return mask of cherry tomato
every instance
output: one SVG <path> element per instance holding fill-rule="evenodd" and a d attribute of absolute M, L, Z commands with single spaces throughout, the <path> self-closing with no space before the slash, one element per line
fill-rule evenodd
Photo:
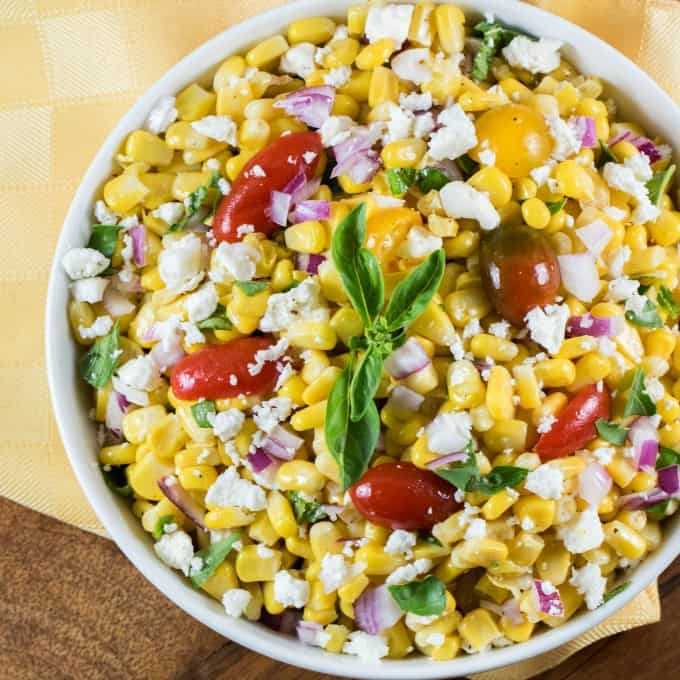
<path fill-rule="evenodd" d="M 378 209 L 367 221 L 367 233 L 366 246 L 378 259 L 384 271 L 398 271 L 398 252 L 406 238 L 411 227 L 423 225 L 420 212 L 404 207 Z"/>
<path fill-rule="evenodd" d="M 251 376 L 247 366 L 256 362 L 254 356 L 257 351 L 271 347 L 275 341 L 270 337 L 260 336 L 239 338 L 224 344 L 206 348 L 186 356 L 175 365 L 171 377 L 171 383 L 174 394 L 180 399 L 184 400 L 233 398 L 239 395 L 266 394 L 274 389 L 279 372 L 274 361 L 265 362 L 260 372 Z"/>
<path fill-rule="evenodd" d="M 443 521 L 461 506 L 454 498 L 455 488 L 431 471 L 419 468 L 411 463 L 403 462 L 381 464 L 368 470 L 361 479 L 349 490 L 355 508 L 372 523 L 393 529 L 415 530 L 420 529 L 428 530 L 438 522 Z"/>
<path fill-rule="evenodd" d="M 246 224 L 254 225 L 255 231 L 269 235 L 277 227 L 268 216 L 272 191 L 282 191 L 296 175 L 299 171 L 303 170 L 308 180 L 313 176 L 318 166 L 323 147 L 319 134 L 315 132 L 300 132 L 283 136 L 273 142 L 258 153 L 246 164 L 234 182 L 230 193 L 221 199 L 213 221 L 213 233 L 218 241 L 238 242 L 244 237 L 237 232 L 239 226 Z M 253 174 L 253 169 L 259 166 L 259 170 Z"/>
<path fill-rule="evenodd" d="M 599 419 L 609 420 L 611 415 L 611 397 L 608 387 L 603 383 L 600 391 L 596 385 L 588 385 L 582 388 L 568 403 L 548 432 L 542 434 L 532 449 L 544 460 L 551 460 L 555 458 L 566 456 L 583 447 L 597 436 L 595 422 Z"/>
<path fill-rule="evenodd" d="M 506 226 L 493 231 L 484 238 L 480 246 L 480 265 L 482 281 L 487 294 L 498 313 L 516 326 L 521 326 L 528 311 L 534 307 L 553 303 L 560 284 L 560 273 L 556 256 L 547 238 L 539 232 L 528 227 Z"/>

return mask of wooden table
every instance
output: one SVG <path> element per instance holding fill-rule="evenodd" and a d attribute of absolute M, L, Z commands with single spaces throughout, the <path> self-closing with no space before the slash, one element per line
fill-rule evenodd
<path fill-rule="evenodd" d="M 331 680 L 327 676 L 296 669 L 256 654 L 224 639 L 180 611 L 137 572 L 112 542 L 49 518 L 0 498 L 0 678 L 10 680 L 222 680 L 238 678 L 242 680 Z M 680 558 L 663 575 L 660 582 L 664 615 L 662 623 L 609 638 L 583 650 L 562 665 L 541 676 L 539 680 L 610 680 L 631 677 L 640 680 L 677 677 L 680 661 Z"/>

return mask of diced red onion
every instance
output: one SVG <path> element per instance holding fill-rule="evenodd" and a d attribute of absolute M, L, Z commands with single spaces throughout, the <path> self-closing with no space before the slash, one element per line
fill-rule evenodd
<path fill-rule="evenodd" d="M 367 151 L 360 151 L 344 160 L 336 165 L 331 174 L 332 177 L 337 177 L 341 175 L 348 175 L 353 182 L 357 184 L 363 184 L 370 181 L 375 175 L 381 167 L 381 163 L 380 158 L 377 152 L 371 150 Z"/>
<path fill-rule="evenodd" d="M 584 148 L 593 148 L 597 146 L 596 122 L 592 117 L 584 116 L 575 116 L 569 119 L 581 141 L 581 146 Z"/>
<path fill-rule="evenodd" d="M 306 272 L 315 275 L 318 273 L 318 267 L 327 259 L 322 255 L 317 254 L 297 253 L 295 259 L 295 265 L 297 270 Z"/>
<path fill-rule="evenodd" d="M 337 164 L 341 164 L 354 156 L 358 153 L 362 153 L 371 150 L 379 137 L 374 131 L 364 127 L 357 127 L 352 129 L 351 134 L 349 138 L 333 147 L 334 156 Z"/>
<path fill-rule="evenodd" d="M 626 141 L 636 147 L 639 151 L 647 156 L 650 163 L 654 163 L 666 157 L 667 153 L 664 148 L 657 146 L 653 141 L 646 137 L 635 135 L 631 130 L 626 130 L 609 141 L 609 146 L 613 146 L 622 141 Z"/>
<path fill-rule="evenodd" d="M 670 496 L 667 492 L 659 488 L 655 488 L 648 491 L 621 496 L 618 500 L 619 507 L 629 510 L 645 509 L 668 499 Z"/>
<path fill-rule="evenodd" d="M 675 464 L 658 470 L 658 483 L 661 489 L 670 495 L 677 495 L 680 491 L 680 465 Z"/>
<path fill-rule="evenodd" d="M 507 619 L 512 623 L 518 625 L 524 622 L 524 618 L 518 604 L 514 596 L 501 605 L 495 603 L 487 600 L 480 600 L 480 607 L 492 612 Z"/>
<path fill-rule="evenodd" d="M 132 241 L 133 260 L 136 266 L 141 267 L 145 266 L 146 262 L 146 228 L 142 225 L 136 225 L 130 229 L 130 233 Z"/>
<path fill-rule="evenodd" d="M 131 403 L 126 399 L 124 395 L 113 390 L 109 395 L 107 401 L 105 420 L 106 427 L 110 430 L 117 436 L 121 436 L 123 417 L 126 413 Z"/>
<path fill-rule="evenodd" d="M 659 445 L 658 441 L 652 440 L 646 440 L 641 443 L 639 451 L 639 455 L 637 458 L 637 470 L 654 470 L 659 451 Z"/>
<path fill-rule="evenodd" d="M 320 128 L 330 115 L 335 98 L 335 89 L 329 86 L 319 86 L 302 88 L 290 93 L 274 104 L 274 108 L 281 108 L 289 115 L 295 117 L 309 126 L 315 128 Z"/>
<path fill-rule="evenodd" d="M 658 455 L 659 447 L 659 437 L 657 427 L 656 420 L 645 416 L 636 419 L 631 425 L 629 435 L 630 440 L 634 448 L 635 454 L 634 460 L 638 470 L 649 468 L 654 469 Z"/>
<path fill-rule="evenodd" d="M 194 499 L 189 492 L 180 485 L 178 478 L 174 475 L 168 475 L 158 480 L 158 485 L 164 495 L 201 529 L 207 530 L 204 520 L 205 511 Z"/>
<path fill-rule="evenodd" d="M 426 463 L 426 467 L 432 470 L 439 468 L 452 463 L 465 461 L 468 457 L 468 453 L 462 451 L 452 453 L 443 455 Z"/>
<path fill-rule="evenodd" d="M 550 616 L 559 617 L 564 617 L 564 608 L 559 591 L 553 585 L 546 581 L 534 579 L 533 584 L 538 603 L 538 607 L 541 612 Z"/>
<path fill-rule="evenodd" d="M 291 433 L 280 425 L 277 425 L 263 442 L 261 450 L 270 456 L 284 460 L 290 460 L 294 458 L 295 453 L 305 441 L 301 438 Z"/>
<path fill-rule="evenodd" d="M 610 242 L 613 236 L 613 231 L 605 221 L 599 219 L 575 230 L 578 237 L 584 244 L 590 253 L 595 257 L 598 258 Z"/>
<path fill-rule="evenodd" d="M 391 353 L 387 358 L 384 364 L 385 368 L 390 375 L 396 379 L 402 379 L 423 369 L 431 363 L 431 359 L 425 351 L 420 343 L 414 338 L 409 338 L 401 347 Z"/>
<path fill-rule="evenodd" d="M 116 274 L 112 279 L 113 285 L 117 290 L 123 293 L 140 293 L 144 290 L 141 284 L 141 279 L 139 275 L 135 273 L 129 273 L 129 281 L 121 281 L 120 274 Z"/>
<path fill-rule="evenodd" d="M 291 202 L 292 198 L 290 194 L 278 191 L 272 191 L 270 197 L 269 216 L 272 222 L 280 226 L 287 226 Z"/>
<path fill-rule="evenodd" d="M 261 473 L 274 462 L 271 456 L 261 448 L 256 448 L 255 451 L 248 454 L 247 459 L 255 473 Z"/>
<path fill-rule="evenodd" d="M 303 170 L 300 170 L 284 188 L 282 192 L 291 195 L 291 207 L 310 198 L 318 190 L 321 181 L 319 177 L 308 181 Z"/>
<path fill-rule="evenodd" d="M 308 200 L 300 202 L 296 207 L 295 212 L 295 223 L 316 220 L 327 220 L 330 216 L 330 203 L 326 200 Z"/>
<path fill-rule="evenodd" d="M 375 587 L 368 587 L 354 603 L 354 610 L 355 622 L 358 628 L 370 634 L 375 635 L 392 626 L 402 617 L 403 613 L 391 595 L 386 585 Z"/>
<path fill-rule="evenodd" d="M 569 318 L 566 328 L 566 338 L 581 336 L 604 337 L 613 337 L 617 336 L 623 332 L 625 327 L 624 317 L 620 316 L 608 317 L 595 317 L 590 314 L 585 314 L 581 316 L 573 316 Z"/>
<path fill-rule="evenodd" d="M 425 397 L 411 389 L 402 385 L 396 385 L 390 394 L 387 405 L 390 409 L 406 416 L 418 411 L 423 402 Z"/>
<path fill-rule="evenodd" d="M 320 646 L 317 635 L 323 631 L 323 626 L 317 622 L 300 620 L 296 625 L 296 630 L 298 639 L 305 644 L 313 646 Z"/>
<path fill-rule="evenodd" d="M 600 281 L 594 257 L 589 253 L 577 253 L 579 254 L 558 255 L 557 259 L 559 264 L 562 284 L 567 291 L 583 302 L 591 302 L 600 290 Z"/>
<path fill-rule="evenodd" d="M 578 495 L 591 506 L 597 508 L 612 488 L 612 478 L 602 466 L 596 462 L 591 462 L 579 473 L 578 486 Z"/>
<path fill-rule="evenodd" d="M 135 305 L 122 293 L 114 288 L 113 286 L 109 285 L 104 291 L 102 303 L 107 312 L 114 318 L 123 316 L 130 313 L 135 310 Z"/>

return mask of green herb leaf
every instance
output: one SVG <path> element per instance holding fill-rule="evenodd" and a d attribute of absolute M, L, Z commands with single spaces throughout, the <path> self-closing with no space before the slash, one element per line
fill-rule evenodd
<path fill-rule="evenodd" d="M 218 188 L 221 177 L 220 173 L 215 172 L 207 183 L 199 187 L 188 195 L 184 202 L 185 213 L 182 219 L 170 226 L 168 232 L 174 232 L 183 230 L 190 220 L 203 206 L 209 194 L 210 190 Z M 213 201 L 213 214 L 217 206 L 216 201 Z"/>
<path fill-rule="evenodd" d="M 79 364 L 80 373 L 83 379 L 95 388 L 102 388 L 108 383 L 112 376 L 118 361 L 120 341 L 119 325 L 117 321 L 108 334 L 96 340 L 85 355 L 81 357 Z"/>
<path fill-rule="evenodd" d="M 656 414 L 656 407 L 654 402 L 648 394 L 644 384 L 645 374 L 641 368 L 636 368 L 631 385 L 629 394 L 623 413 L 624 417 L 633 415 L 650 416 Z"/>
<path fill-rule="evenodd" d="M 606 164 L 612 162 L 616 164 L 617 160 L 606 143 L 600 140 L 599 143 L 600 153 L 596 165 L 597 168 L 600 169 Z"/>
<path fill-rule="evenodd" d="M 657 302 L 661 307 L 667 311 L 672 320 L 680 317 L 680 304 L 675 299 L 669 288 L 664 285 L 661 285 L 657 294 Z"/>
<path fill-rule="evenodd" d="M 191 406 L 191 411 L 195 421 L 202 428 L 211 428 L 211 416 L 214 417 L 216 413 L 216 406 L 214 401 L 206 399 L 199 401 Z"/>
<path fill-rule="evenodd" d="M 240 537 L 240 532 L 233 532 L 223 539 L 209 545 L 196 553 L 195 556 L 202 560 L 202 566 L 198 569 L 191 569 L 189 575 L 190 579 L 196 587 L 201 587 L 213 574 L 219 565 L 223 562 L 235 543 Z"/>
<path fill-rule="evenodd" d="M 419 537 L 423 541 L 437 546 L 442 547 L 443 544 L 433 535 L 429 533 L 421 533 Z"/>
<path fill-rule="evenodd" d="M 239 287 L 246 296 L 254 296 L 267 289 L 268 285 L 267 281 L 236 281 L 235 285 Z"/>
<path fill-rule="evenodd" d="M 554 215 L 561 211 L 565 206 L 567 202 L 567 198 L 563 196 L 563 198 L 557 201 L 551 202 L 546 202 L 546 206 L 547 206 L 551 215 Z"/>
<path fill-rule="evenodd" d="M 380 420 L 375 402 L 371 401 L 364 417 L 355 422 L 350 419 L 350 385 L 351 365 L 343 370 L 333 386 L 328 398 L 324 428 L 326 444 L 339 466 L 341 486 L 344 491 L 358 481 L 364 473 L 373 454 L 380 431 Z"/>
<path fill-rule="evenodd" d="M 419 265 L 403 280 L 396 287 L 389 302 L 385 315 L 388 328 L 392 330 L 404 328 L 417 319 L 423 312 L 436 292 L 442 279 L 445 267 L 445 257 L 443 248 L 430 254 L 426 260 Z"/>
<path fill-rule="evenodd" d="M 350 301 L 366 326 L 371 326 L 375 318 L 381 312 L 384 302 L 384 282 L 380 266 L 374 255 L 363 247 L 366 235 L 366 205 L 362 202 L 338 225 L 334 232 L 331 249 L 332 258 Z"/>
<path fill-rule="evenodd" d="M 440 615 L 444 611 L 446 604 L 446 589 L 442 581 L 435 576 L 429 575 L 421 581 L 415 581 L 400 585 L 388 585 L 388 590 L 402 611 L 413 613 L 422 616 Z"/>
<path fill-rule="evenodd" d="M 651 180 L 646 184 L 649 198 L 652 204 L 659 207 L 663 196 L 667 190 L 673 178 L 676 169 L 676 165 L 670 165 L 669 167 L 662 171 L 655 173 Z"/>
<path fill-rule="evenodd" d="M 123 228 L 118 225 L 102 225 L 98 224 L 92 226 L 92 230 L 90 238 L 87 245 L 88 248 L 96 249 L 108 258 L 112 257 L 115 251 L 117 242 L 118 232 Z"/>
<path fill-rule="evenodd" d="M 173 515 L 162 515 L 158 520 L 154 528 L 153 527 L 152 535 L 155 540 L 159 540 L 165 532 L 164 530 L 166 525 L 174 523 L 175 519 Z"/>
<path fill-rule="evenodd" d="M 300 285 L 302 281 L 297 279 L 293 279 L 290 284 L 281 291 L 282 292 L 287 292 L 295 288 Z"/>
<path fill-rule="evenodd" d="M 620 446 L 625 443 L 628 433 L 628 429 L 615 423 L 610 423 L 603 419 L 597 419 L 595 425 L 599 436 L 608 442 Z"/>
<path fill-rule="evenodd" d="M 419 190 L 425 194 L 433 190 L 439 190 L 449 183 L 450 179 L 443 171 L 438 168 L 432 167 L 426 167 L 418 170 L 417 182 Z"/>
<path fill-rule="evenodd" d="M 606 603 L 614 597 L 620 594 L 628 588 L 631 582 L 626 582 L 615 587 L 610 590 L 604 594 L 602 604 Z"/>
<path fill-rule="evenodd" d="M 350 388 L 351 420 L 355 422 L 364 417 L 373 400 L 379 386 L 382 375 L 383 361 L 383 355 L 376 346 L 370 346 L 361 358 L 353 375 Z"/>
<path fill-rule="evenodd" d="M 385 173 L 390 191 L 393 195 L 402 196 L 412 187 L 416 180 L 416 170 L 413 168 L 395 168 L 387 169 Z"/>
<path fill-rule="evenodd" d="M 226 309 L 224 305 L 218 304 L 214 313 L 208 318 L 196 323 L 197 328 L 204 330 L 233 330 L 233 324 L 228 317 Z"/>
<path fill-rule="evenodd" d="M 667 512 L 670 501 L 670 498 L 660 502 L 647 508 L 646 509 L 647 514 L 655 520 L 659 521 L 665 517 Z"/>
<path fill-rule="evenodd" d="M 309 500 L 303 497 L 300 493 L 293 491 L 288 491 L 287 496 L 292 506 L 294 514 L 298 523 L 305 522 L 314 523 L 326 519 L 328 516 L 322 508 L 320 504 L 313 500 Z"/>
<path fill-rule="evenodd" d="M 680 464 L 680 454 L 672 449 L 661 445 L 659 448 L 659 454 L 657 458 L 656 465 L 656 470 L 676 464 Z"/>
<path fill-rule="evenodd" d="M 487 80 L 492 62 L 497 53 L 515 37 L 523 34 L 515 30 L 505 26 L 498 22 L 494 22 L 482 21 L 474 27 L 475 32 L 482 36 L 482 44 L 474 59 L 472 69 L 472 78 L 478 81 L 483 81 Z"/>
<path fill-rule="evenodd" d="M 461 491 L 465 491 L 472 480 L 480 477 L 478 464 L 472 441 L 470 441 L 465 449 L 468 455 L 467 460 L 453 465 L 446 468 L 438 468 L 435 470 L 436 474 L 444 479 Z"/>
<path fill-rule="evenodd" d="M 636 313 L 630 310 L 625 313 L 625 317 L 630 323 L 647 328 L 659 328 L 663 326 L 663 323 L 659 315 L 656 305 L 648 298 L 647 299 L 644 306 L 640 313 Z"/>
<path fill-rule="evenodd" d="M 465 490 L 472 492 L 476 492 L 490 496 L 508 487 L 512 488 L 520 484 L 527 476 L 529 471 L 525 468 L 510 466 L 498 466 L 486 475 L 476 478 L 471 478 Z"/>
<path fill-rule="evenodd" d="M 106 484 L 110 490 L 123 497 L 132 497 L 133 491 L 128 481 L 126 472 L 124 467 L 118 466 L 109 466 L 109 470 L 105 469 L 105 466 L 101 466 L 102 473 Z"/>
<path fill-rule="evenodd" d="M 455 163 L 456 162 L 464 176 L 468 178 L 474 174 L 478 170 L 479 166 L 469 155 L 465 154 L 456 159 Z"/>

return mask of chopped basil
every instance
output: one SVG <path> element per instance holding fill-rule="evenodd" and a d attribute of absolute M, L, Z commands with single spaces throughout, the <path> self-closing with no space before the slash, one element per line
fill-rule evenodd
<path fill-rule="evenodd" d="M 108 334 L 96 340 L 85 355 L 81 357 L 79 364 L 80 373 L 84 380 L 94 387 L 102 388 L 108 383 L 112 376 L 118 361 L 120 345 L 119 325 L 117 321 Z"/>
<path fill-rule="evenodd" d="M 657 303 L 668 312 L 669 316 L 673 319 L 680 317 L 680 304 L 675 299 L 671 291 L 665 285 L 661 285 L 657 294 Z"/>
<path fill-rule="evenodd" d="M 444 186 L 450 182 L 449 178 L 443 171 L 438 168 L 432 167 L 426 167 L 418 170 L 417 181 L 418 187 L 421 192 L 425 194 L 433 190 L 440 190 Z"/>
<path fill-rule="evenodd" d="M 284 288 L 281 292 L 287 292 L 295 288 L 300 285 L 302 281 L 297 279 L 293 279 L 289 285 Z"/>
<path fill-rule="evenodd" d="M 596 165 L 597 168 L 600 169 L 606 164 L 612 162 L 616 164 L 617 160 L 611 151 L 610 147 L 604 142 L 600 140 L 599 143 L 600 153 Z"/>
<path fill-rule="evenodd" d="M 172 524 L 176 521 L 173 515 L 162 515 L 158 520 L 152 532 L 154 539 L 158 540 L 162 537 L 165 532 L 165 525 Z"/>
<path fill-rule="evenodd" d="M 471 478 L 466 488 L 466 491 L 475 492 L 490 496 L 506 488 L 512 488 L 524 481 L 528 474 L 529 470 L 525 468 L 512 466 L 497 466 L 491 470 L 488 474 L 477 478 Z"/>
<path fill-rule="evenodd" d="M 416 180 L 416 170 L 412 168 L 393 168 L 386 170 L 386 176 L 389 188 L 393 195 L 402 196 L 412 187 Z"/>
<path fill-rule="evenodd" d="M 625 405 L 623 414 L 625 417 L 633 415 L 648 416 L 656 414 L 656 407 L 654 402 L 646 391 L 644 382 L 645 374 L 641 368 L 636 368 L 631 385 L 629 395 Z"/>
<path fill-rule="evenodd" d="M 620 446 L 625 443 L 628 433 L 628 429 L 617 424 L 608 422 L 603 419 L 598 419 L 595 424 L 599 436 L 606 440 L 608 442 Z"/>
<path fill-rule="evenodd" d="M 649 198 L 652 204 L 658 207 L 664 194 L 667 190 L 674 175 L 676 168 L 674 164 L 662 171 L 657 172 L 647 184 L 647 189 Z"/>
<path fill-rule="evenodd" d="M 298 523 L 305 522 L 314 523 L 326 519 L 328 516 L 319 503 L 313 500 L 309 500 L 303 497 L 300 493 L 293 491 L 289 491 L 287 495 Z"/>
<path fill-rule="evenodd" d="M 268 287 L 268 283 L 264 281 L 236 281 L 235 283 L 242 291 L 245 295 L 249 296 L 253 296 L 258 294 L 263 291 Z"/>
<path fill-rule="evenodd" d="M 513 38 L 523 34 L 500 23 L 495 21 L 482 21 L 474 27 L 475 32 L 481 36 L 482 43 L 474 59 L 471 74 L 473 78 L 478 81 L 486 81 L 489 75 L 490 68 L 494 58 L 501 49 L 511 42 Z"/>
<path fill-rule="evenodd" d="M 133 491 L 128 481 L 126 472 L 124 467 L 118 466 L 101 466 L 102 472 L 106 484 L 115 494 L 125 497 L 132 497 Z"/>
<path fill-rule="evenodd" d="M 632 310 L 626 311 L 625 316 L 626 320 L 636 325 L 648 328 L 659 328 L 663 326 L 663 323 L 659 315 L 657 307 L 648 297 L 643 308 L 639 313 L 633 312 Z"/>
<path fill-rule="evenodd" d="M 212 316 L 197 323 L 196 326 L 202 330 L 229 330 L 233 329 L 233 324 L 228 317 L 225 306 L 221 304 L 218 304 L 216 309 Z"/>
<path fill-rule="evenodd" d="M 471 480 L 480 478 L 479 469 L 473 444 L 470 440 L 465 450 L 468 455 L 468 460 L 453 464 L 451 467 L 443 468 L 438 468 L 435 470 L 436 474 L 443 478 L 458 489 L 465 492 Z"/>
<path fill-rule="evenodd" d="M 455 163 L 456 162 L 465 177 L 468 178 L 474 174 L 478 170 L 479 166 L 471 157 L 465 154 L 456 159 Z"/>
<path fill-rule="evenodd" d="M 185 213 L 182 219 L 170 226 L 168 232 L 174 232 L 183 230 L 190 220 L 203 206 L 211 190 L 217 189 L 216 196 L 220 196 L 219 187 L 220 173 L 214 172 L 210 180 L 205 184 L 199 187 L 188 195 L 184 201 Z M 213 214 L 217 206 L 217 200 L 213 198 L 212 210 Z"/>
<path fill-rule="evenodd" d="M 551 215 L 554 215 L 561 211 L 565 206 L 567 202 L 567 198 L 563 196 L 563 198 L 557 201 L 551 202 L 546 202 L 546 206 L 547 206 Z"/>
<path fill-rule="evenodd" d="M 605 604 L 613 598 L 620 594 L 627 589 L 631 582 L 625 582 L 613 588 L 604 594 L 602 604 Z"/>
<path fill-rule="evenodd" d="M 665 517 L 667 512 L 670 501 L 670 499 L 667 499 L 645 509 L 647 513 L 653 520 L 659 521 Z"/>
<path fill-rule="evenodd" d="M 446 604 L 446 589 L 442 581 L 435 576 L 429 575 L 421 581 L 415 581 L 400 585 L 388 585 L 388 590 L 402 611 L 408 612 L 422 616 L 440 615 L 444 611 Z"/>
<path fill-rule="evenodd" d="M 123 228 L 118 225 L 102 225 L 98 224 L 92 226 L 92 232 L 87 247 L 97 250 L 108 258 L 112 257 L 115 251 L 117 242 L 118 232 Z"/>
<path fill-rule="evenodd" d="M 212 428 L 211 420 L 211 416 L 214 417 L 216 412 L 215 401 L 204 399 L 199 401 L 191 406 L 191 411 L 195 421 L 202 428 Z"/>
<path fill-rule="evenodd" d="M 661 445 L 659 448 L 659 454 L 657 458 L 656 465 L 657 470 L 677 464 L 680 464 L 680 454 L 672 449 Z"/>
<path fill-rule="evenodd" d="M 419 536 L 420 539 L 425 542 L 437 546 L 442 547 L 443 544 L 433 535 L 429 533 L 421 533 Z"/>
<path fill-rule="evenodd" d="M 202 562 L 200 567 L 190 569 L 189 576 L 191 580 L 196 587 L 201 587 L 213 574 L 219 565 L 223 562 L 235 543 L 240 537 L 240 532 L 233 532 L 223 539 L 209 545 L 196 553 L 194 558 L 199 558 Z"/>

